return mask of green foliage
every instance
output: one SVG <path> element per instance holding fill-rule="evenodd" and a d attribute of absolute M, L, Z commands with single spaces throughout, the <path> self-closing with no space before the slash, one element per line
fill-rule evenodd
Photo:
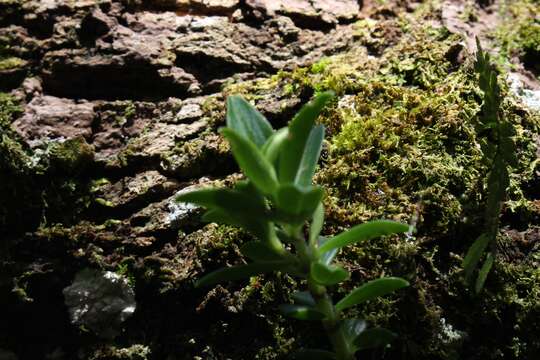
<path fill-rule="evenodd" d="M 490 170 L 487 176 L 487 198 L 484 216 L 484 231 L 477 239 L 469 249 L 463 261 L 466 281 L 471 285 L 473 275 L 488 246 L 490 246 L 489 252 L 485 257 L 484 263 L 479 272 L 474 288 L 476 293 L 481 292 L 489 272 L 493 265 L 496 247 L 496 240 L 499 230 L 499 218 L 503 203 L 506 198 L 507 189 L 510 184 L 509 167 L 518 165 L 516 156 L 517 150 L 513 140 L 515 133 L 513 126 L 504 116 L 501 109 L 502 95 L 497 80 L 497 71 L 491 63 L 489 54 L 482 50 L 480 43 L 477 38 L 478 49 L 475 69 L 479 76 L 479 85 L 484 94 L 483 103 L 478 121 L 477 130 L 484 161 Z"/>
<path fill-rule="evenodd" d="M 303 107 L 286 128 L 274 131 L 264 117 L 246 101 L 238 96 L 228 98 L 227 126 L 220 131 L 230 142 L 233 155 L 247 179 L 239 183 L 232 189 L 200 189 L 177 196 L 177 201 L 197 204 L 207 208 L 205 219 L 242 227 L 258 239 L 244 244 L 239 251 L 254 262 L 248 264 L 224 268 L 208 274 L 197 281 L 196 286 L 213 285 L 220 282 L 237 280 L 276 271 L 299 277 L 307 283 L 308 291 L 292 293 L 295 304 L 285 304 L 280 307 L 282 314 L 296 319 L 322 321 L 334 348 L 334 353 L 317 350 L 303 350 L 296 354 L 296 358 L 352 360 L 356 351 L 386 344 L 392 339 L 389 331 L 378 328 L 367 330 L 364 320 L 342 319 L 343 310 L 369 300 L 385 295 L 408 285 L 408 281 L 398 278 L 383 278 L 372 281 L 351 292 L 335 305 L 327 291 L 326 286 L 336 285 L 350 277 L 348 271 L 333 263 L 337 253 L 342 247 L 381 236 L 407 232 L 410 226 L 387 220 L 375 221 L 360 225 L 328 239 L 320 235 L 324 224 L 323 187 L 313 185 L 312 181 L 321 151 L 324 134 L 324 126 L 314 124 L 320 112 L 333 98 L 333 93 L 325 92 Z M 310 233 L 307 240 L 304 233 Z M 291 249 L 283 244 L 291 244 Z"/>
<path fill-rule="evenodd" d="M 408 282 L 400 278 L 387 277 L 373 280 L 354 290 L 336 304 L 336 309 L 340 311 L 372 299 L 382 296 L 409 285 Z"/>

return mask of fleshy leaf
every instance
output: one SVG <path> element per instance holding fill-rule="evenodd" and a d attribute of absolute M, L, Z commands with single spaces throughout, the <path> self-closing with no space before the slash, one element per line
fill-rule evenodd
<path fill-rule="evenodd" d="M 313 214 L 312 220 L 309 231 L 309 238 L 310 244 L 315 244 L 323 227 L 324 221 L 324 207 L 321 201 L 315 210 Z"/>
<path fill-rule="evenodd" d="M 367 325 L 366 321 L 361 319 L 346 319 L 342 321 L 342 325 L 341 325 L 344 331 L 347 336 L 354 339 L 361 333 L 366 329 Z"/>
<path fill-rule="evenodd" d="M 263 217 L 266 211 L 266 209 L 261 202 L 254 201 L 253 197 L 240 191 L 224 188 L 207 188 L 183 193 L 176 197 L 176 201 L 196 204 L 207 208 L 208 209 L 221 209 L 236 212 L 244 213 L 250 217 Z"/>
<path fill-rule="evenodd" d="M 324 193 L 322 188 L 317 186 L 311 186 L 307 188 L 299 188 L 298 186 L 291 184 L 280 185 L 278 189 L 276 197 L 278 208 L 288 214 L 310 216 L 315 210 L 321 201 Z"/>
<path fill-rule="evenodd" d="M 319 257 L 321 262 L 329 266 L 337 254 L 339 250 L 338 248 L 334 248 L 330 250 L 322 253 L 319 253 Z M 318 244 L 319 248 L 328 240 L 326 237 L 320 236 L 319 235 Z"/>
<path fill-rule="evenodd" d="M 279 178 L 281 183 L 293 183 L 297 176 L 307 140 L 316 119 L 324 107 L 334 96 L 332 92 L 326 92 L 319 95 L 309 103 L 303 106 L 293 119 L 289 125 L 289 135 L 281 149 L 279 159 Z"/>
<path fill-rule="evenodd" d="M 392 332 L 386 329 L 382 328 L 373 328 L 364 331 L 355 339 L 354 344 L 358 350 L 362 350 L 374 348 L 383 346 L 388 344 L 394 340 L 397 336 Z"/>
<path fill-rule="evenodd" d="M 409 225 L 387 220 L 376 220 L 356 226 L 331 238 L 319 247 L 320 254 L 335 248 L 340 248 L 355 243 L 386 235 L 401 233 L 406 233 L 409 229 Z"/>
<path fill-rule="evenodd" d="M 301 320 L 309 320 L 311 321 L 322 320 L 327 316 L 323 313 L 310 306 L 300 305 L 285 304 L 279 306 L 280 311 L 285 315 L 289 317 Z"/>
<path fill-rule="evenodd" d="M 254 143 L 257 147 L 261 147 L 273 133 L 272 127 L 266 118 L 249 103 L 245 99 L 238 95 L 232 95 L 227 98 L 227 118 L 226 120 L 227 126 Z"/>
<path fill-rule="evenodd" d="M 278 158 L 280 150 L 282 145 L 288 137 L 288 128 L 282 128 L 274 133 L 271 137 L 269 137 L 262 148 L 263 155 L 265 156 L 270 163 L 274 164 Z"/>
<path fill-rule="evenodd" d="M 254 144 L 237 133 L 233 129 L 223 128 L 220 131 L 229 141 L 234 156 L 240 168 L 259 190 L 266 194 L 274 194 L 277 187 L 277 179 L 275 171 L 273 167 L 264 156 L 261 152 Z"/>
<path fill-rule="evenodd" d="M 482 290 L 483 288 L 488 275 L 493 265 L 494 261 L 494 257 L 492 253 L 488 253 L 485 260 L 483 265 L 479 272 L 477 280 L 475 286 L 475 290 L 476 294 L 479 294 Z"/>
<path fill-rule="evenodd" d="M 312 184 L 312 180 L 321 151 L 324 137 L 324 125 L 318 125 L 312 129 L 307 140 L 296 177 L 294 182 L 301 186 L 309 186 Z"/>
<path fill-rule="evenodd" d="M 364 302 L 390 293 L 401 288 L 409 286 L 409 284 L 405 279 L 394 277 L 386 277 L 374 280 L 373 280 L 355 289 L 336 304 L 336 311 L 342 311 L 347 308 L 351 307 Z"/>
<path fill-rule="evenodd" d="M 303 349 L 295 352 L 292 356 L 292 360 L 336 360 L 336 355 L 332 352 L 324 350 L 312 349 Z"/>
<path fill-rule="evenodd" d="M 313 279 L 320 284 L 329 286 L 330 285 L 334 285 L 341 282 L 345 280 L 349 277 L 349 273 L 344 269 L 340 267 L 336 266 L 331 266 L 318 262 L 313 262 L 311 265 L 311 271 L 310 273 Z"/>
<path fill-rule="evenodd" d="M 286 269 L 291 264 L 285 261 L 280 262 L 251 263 L 251 264 L 222 268 L 204 276 L 194 284 L 197 287 L 214 285 L 221 282 L 238 280 L 248 278 L 257 275 Z"/>
<path fill-rule="evenodd" d="M 367 325 L 366 321 L 359 319 L 346 319 L 341 321 L 341 325 L 346 339 L 350 346 L 355 350 L 358 350 L 354 344 L 355 341 L 362 332 L 366 329 Z"/>
<path fill-rule="evenodd" d="M 308 291 L 296 291 L 291 294 L 291 296 L 296 304 L 310 306 L 315 306 L 315 301 L 312 296 Z"/>
<path fill-rule="evenodd" d="M 279 254 L 271 247 L 266 243 L 259 241 L 251 241 L 246 243 L 241 246 L 240 251 L 243 255 L 249 258 L 254 261 L 261 262 L 274 262 L 283 260 L 283 256 Z"/>
<path fill-rule="evenodd" d="M 271 224 L 266 220 L 266 209 L 263 199 L 251 194 L 244 188 L 233 189 L 221 188 L 208 188 L 183 193 L 176 198 L 176 201 L 192 203 L 205 207 L 210 210 L 204 214 L 203 221 L 222 223 L 242 227 L 250 232 L 262 240 L 268 240 L 270 233 L 270 228 Z"/>
<path fill-rule="evenodd" d="M 219 224 L 234 225 L 232 226 L 242 227 L 243 223 L 237 218 L 231 215 L 231 213 L 224 211 L 220 209 L 210 209 L 203 214 L 202 218 L 203 222 L 214 222 Z"/>
<path fill-rule="evenodd" d="M 465 278 L 467 282 L 470 282 L 472 275 L 486 248 L 489 243 L 490 239 L 489 234 L 484 233 L 479 236 L 471 246 L 468 251 L 463 261 L 463 267 L 465 271 Z"/>
<path fill-rule="evenodd" d="M 251 218 L 242 213 L 235 213 L 231 211 L 227 211 L 222 209 L 210 209 L 202 217 L 203 222 L 212 222 L 240 227 L 242 227 L 260 240 L 269 241 L 271 234 L 273 225 L 263 218 Z"/>

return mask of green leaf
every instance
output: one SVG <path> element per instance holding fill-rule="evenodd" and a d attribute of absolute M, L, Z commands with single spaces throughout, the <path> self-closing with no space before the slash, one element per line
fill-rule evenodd
<path fill-rule="evenodd" d="M 351 348 L 355 351 L 358 350 L 354 344 L 355 341 L 362 332 L 366 329 L 367 325 L 366 321 L 359 319 L 346 319 L 341 321 L 341 325 L 340 325 L 343 330 L 345 338 Z"/>
<path fill-rule="evenodd" d="M 324 107 L 334 96 L 332 92 L 322 93 L 309 103 L 303 106 L 302 108 L 289 124 L 289 134 L 281 149 L 279 157 L 279 178 L 281 183 L 293 183 L 297 176 L 302 158 L 304 154 L 304 150 L 308 138 L 315 121 L 321 111 Z"/>
<path fill-rule="evenodd" d="M 274 262 L 283 260 L 283 255 L 279 254 L 270 246 L 266 243 L 259 241 L 251 241 L 246 243 L 241 246 L 240 251 L 243 255 L 249 258 L 254 261 L 261 262 Z"/>
<path fill-rule="evenodd" d="M 517 152 L 515 144 L 512 138 L 515 134 L 515 130 L 512 123 L 506 121 L 501 123 L 499 129 L 501 133 L 500 142 L 499 144 L 500 148 L 500 154 L 504 159 L 507 165 L 515 167 L 518 165 Z"/>
<path fill-rule="evenodd" d="M 278 158 L 282 145 L 288 137 L 288 128 L 282 128 L 276 132 L 270 137 L 268 139 L 262 148 L 262 152 L 263 154 L 271 164 L 274 164 Z"/>
<path fill-rule="evenodd" d="M 324 138 L 324 125 L 318 125 L 312 129 L 307 140 L 296 177 L 294 182 L 299 185 L 306 187 L 312 185 L 312 181 L 318 161 L 322 147 L 322 143 Z"/>
<path fill-rule="evenodd" d="M 322 285 L 328 285 L 326 286 L 334 285 L 343 281 L 349 278 L 349 274 L 347 270 L 337 266 L 331 266 L 318 262 L 313 262 L 311 265 L 311 270 L 310 274 L 315 281 Z"/>
<path fill-rule="evenodd" d="M 228 211 L 244 213 L 246 216 L 254 218 L 259 217 L 264 217 L 266 213 L 266 209 L 263 203 L 254 200 L 254 198 L 245 193 L 233 189 L 223 188 L 207 188 L 205 189 L 195 190 L 183 193 L 176 197 L 176 201 L 195 204 L 205 207 L 208 209 L 219 209 Z"/>
<path fill-rule="evenodd" d="M 321 201 L 319 203 L 313 214 L 312 220 L 309 231 L 309 240 L 310 244 L 315 244 L 323 227 L 324 221 L 324 207 Z"/>
<path fill-rule="evenodd" d="M 494 257 L 492 253 L 488 253 L 481 269 L 480 269 L 478 277 L 475 286 L 475 290 L 476 294 L 479 294 L 482 290 L 483 288 L 488 275 L 493 265 L 494 261 Z"/>
<path fill-rule="evenodd" d="M 312 296 L 310 292 L 306 291 L 296 291 L 291 294 L 291 296 L 296 304 L 304 305 L 313 307 L 317 304 L 316 303 Z"/>
<path fill-rule="evenodd" d="M 374 348 L 383 346 L 388 344 L 394 340 L 398 336 L 387 329 L 381 328 L 373 328 L 364 331 L 357 337 L 354 343 L 358 350 L 362 350 Z"/>
<path fill-rule="evenodd" d="M 220 209 L 212 209 L 205 212 L 202 217 L 203 222 L 212 222 L 220 224 L 225 224 L 239 227 L 243 227 L 243 222 L 233 216 L 232 217 L 230 212 L 226 212 Z"/>
<path fill-rule="evenodd" d="M 397 222 L 385 220 L 376 220 L 364 224 L 358 225 L 326 241 L 319 249 L 320 253 L 323 253 L 335 248 L 340 248 L 355 243 L 386 235 L 401 233 L 406 233 L 409 229 L 408 225 Z"/>
<path fill-rule="evenodd" d="M 323 350 L 313 349 L 303 349 L 293 353 L 292 358 L 294 360 L 336 360 L 336 355 L 332 352 L 327 351 Z"/>
<path fill-rule="evenodd" d="M 262 240 L 268 240 L 270 235 L 270 224 L 267 219 L 267 210 L 263 198 L 250 193 L 247 188 L 239 188 L 238 189 L 216 188 L 208 188 L 186 192 L 176 197 L 176 201 L 197 204 L 205 207 L 209 209 L 203 216 L 203 221 L 222 223 L 242 227 Z"/>
<path fill-rule="evenodd" d="M 261 147 L 272 134 L 273 130 L 272 127 L 265 117 L 259 112 L 248 102 L 243 97 L 236 95 L 227 97 L 227 117 L 226 122 L 227 126 L 242 136 L 254 143 L 257 147 Z"/>
<path fill-rule="evenodd" d="M 283 261 L 279 262 L 251 263 L 251 264 L 222 268 L 204 276 L 194 284 L 197 287 L 208 286 L 227 281 L 234 281 L 254 276 L 265 273 L 287 269 L 290 263 Z"/>
<path fill-rule="evenodd" d="M 310 306 L 300 305 L 285 304 L 279 306 L 280 311 L 285 315 L 289 317 L 301 320 L 309 320 L 311 321 L 322 320 L 327 316 L 323 313 Z"/>
<path fill-rule="evenodd" d="M 347 308 L 351 307 L 364 302 L 390 293 L 401 288 L 409 286 L 409 284 L 405 279 L 394 277 L 386 277 L 371 281 L 355 289 L 336 304 L 336 311 L 342 311 Z"/>
<path fill-rule="evenodd" d="M 338 248 L 334 248 L 330 250 L 323 253 L 319 255 L 320 257 L 320 261 L 329 266 L 337 254 L 339 250 Z M 320 235 L 318 244 L 320 248 L 328 239 Z"/>
<path fill-rule="evenodd" d="M 223 128 L 220 131 L 229 141 L 234 156 L 240 168 L 259 190 L 266 194 L 274 194 L 278 185 L 275 171 L 273 167 L 255 145 L 231 129 Z"/>
<path fill-rule="evenodd" d="M 278 208 L 288 214 L 310 216 L 315 210 L 321 201 L 324 193 L 322 188 L 318 186 L 311 186 L 304 189 L 292 184 L 286 184 L 284 185 L 280 185 L 277 191 L 276 201 Z"/>
<path fill-rule="evenodd" d="M 465 271 L 465 277 L 466 281 L 470 283 L 471 278 L 473 273 L 485 250 L 490 241 L 490 236 L 486 233 L 484 233 L 479 236 L 471 246 L 468 251 L 463 261 L 463 267 Z"/>
<path fill-rule="evenodd" d="M 342 320 L 342 324 L 341 325 L 343 329 L 346 336 L 351 339 L 355 339 L 361 333 L 366 329 L 367 325 L 366 321 L 361 319 L 344 319 L 346 320 Z"/>
<path fill-rule="evenodd" d="M 231 225 L 243 228 L 259 239 L 261 240 L 268 241 L 272 235 L 271 233 L 273 225 L 268 221 L 263 218 L 251 218 L 240 212 L 227 211 L 220 209 L 210 209 L 202 217 L 203 222 L 212 222 Z"/>

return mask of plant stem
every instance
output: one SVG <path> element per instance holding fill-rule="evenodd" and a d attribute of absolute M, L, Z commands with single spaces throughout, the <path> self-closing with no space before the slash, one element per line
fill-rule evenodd
<path fill-rule="evenodd" d="M 333 303 L 328 294 L 325 286 L 317 285 L 312 279 L 308 279 L 308 287 L 319 309 L 325 313 L 327 317 L 323 321 L 323 325 L 332 344 L 333 345 L 337 360 L 354 360 L 354 354 L 347 341 L 340 323 L 340 318 L 339 314 L 336 310 Z"/>
<path fill-rule="evenodd" d="M 355 360 L 354 353 L 346 339 L 343 329 L 340 325 L 340 316 L 327 292 L 326 287 L 315 282 L 312 278 L 310 272 L 311 264 L 319 259 L 315 254 L 316 249 L 307 245 L 307 243 L 301 233 L 301 229 L 290 229 L 289 233 L 295 240 L 295 245 L 303 268 L 307 271 L 308 277 L 308 289 L 316 303 L 317 308 L 325 314 L 326 318 L 322 321 L 323 325 L 332 344 L 336 355 L 336 360 Z"/>

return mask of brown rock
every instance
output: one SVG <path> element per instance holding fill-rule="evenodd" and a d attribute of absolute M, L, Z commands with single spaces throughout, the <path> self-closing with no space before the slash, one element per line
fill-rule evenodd
<path fill-rule="evenodd" d="M 14 129 L 27 141 L 58 138 L 71 139 L 81 135 L 88 140 L 92 134 L 92 124 L 95 116 L 93 103 L 85 101 L 77 101 L 49 96 L 37 96 L 25 107 L 23 116 L 16 120 L 13 124 Z"/>
<path fill-rule="evenodd" d="M 225 174 L 233 168 L 230 163 L 230 156 L 227 143 L 219 136 L 215 134 L 211 134 L 204 137 L 194 139 L 186 142 L 168 153 L 161 162 L 161 167 L 164 172 L 172 176 L 185 179 L 193 179 L 202 175 L 215 174 Z"/>
<path fill-rule="evenodd" d="M 205 13 L 226 14 L 232 13 L 237 6 L 241 2 L 238 0 L 177 0 L 176 5 L 179 9 L 184 10 L 191 10 L 193 9 L 201 11 Z"/>
<path fill-rule="evenodd" d="M 133 99 L 152 98 L 175 94 L 185 94 L 199 91 L 196 79 L 191 75 L 178 68 L 166 68 L 157 64 L 162 59 L 159 44 L 145 37 L 125 38 L 112 44 L 115 51 L 126 51 L 118 55 L 95 54 L 84 49 L 74 50 L 65 49 L 48 53 L 44 59 L 44 69 L 43 73 L 44 87 L 47 91 L 56 95 L 72 97 L 81 97 L 89 99 L 108 99 L 129 98 Z"/>
<path fill-rule="evenodd" d="M 345 21 L 353 21 L 358 15 L 360 8 L 358 1 L 352 0 L 317 0 L 313 1 L 303 0 L 246 0 L 246 4 L 254 9 L 264 12 L 269 16 L 282 15 L 290 17 L 299 24 L 308 27 L 315 27 L 322 24 L 334 24 Z"/>
<path fill-rule="evenodd" d="M 187 124 L 174 124 L 156 123 L 150 126 L 138 137 L 134 139 L 122 150 L 118 156 L 121 164 L 139 166 L 151 162 L 155 164 L 158 163 L 160 158 L 173 151 L 177 144 L 203 131 L 207 126 L 206 120 L 200 120 L 193 123 Z"/>
<path fill-rule="evenodd" d="M 95 190 L 95 195 L 99 202 L 110 208 L 122 209 L 124 210 L 129 208 L 138 207 L 142 204 L 157 200 L 173 193 L 179 186 L 177 181 L 167 178 L 156 171 L 147 171 L 138 174 L 133 177 L 126 177 L 113 184 L 109 183 L 104 184 Z"/>
<path fill-rule="evenodd" d="M 118 101 L 110 103 L 106 102 L 96 104 L 97 119 L 92 143 L 96 150 L 96 160 L 106 163 L 112 159 L 123 149 L 129 140 L 138 136 L 152 119 L 155 115 L 155 105 L 151 103 L 146 103 L 126 101 Z"/>
<path fill-rule="evenodd" d="M 119 24 L 116 19 L 108 16 L 102 12 L 99 8 L 98 8 L 93 11 L 84 17 L 81 23 L 80 32 L 79 32 L 81 39 L 86 40 L 91 40 L 96 39 L 103 36 L 107 34 Z"/>

